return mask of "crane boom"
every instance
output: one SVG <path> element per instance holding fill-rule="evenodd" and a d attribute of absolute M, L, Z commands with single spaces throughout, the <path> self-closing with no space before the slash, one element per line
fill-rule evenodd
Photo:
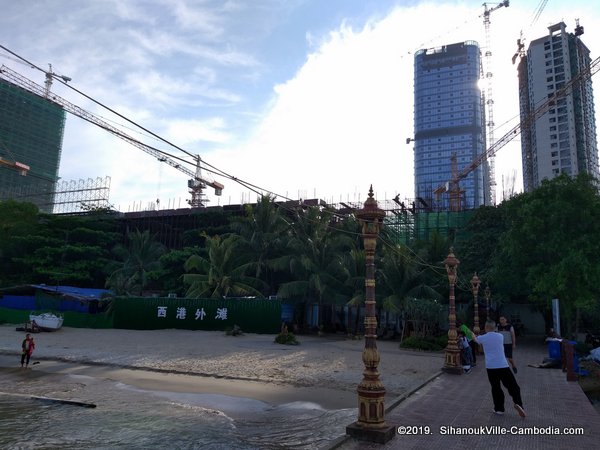
<path fill-rule="evenodd" d="M 463 179 L 474 170 L 488 158 L 493 156 L 503 147 L 513 139 L 520 134 L 522 130 L 530 127 L 533 123 L 547 112 L 551 107 L 555 105 L 556 100 L 569 94 L 570 90 L 581 82 L 586 80 L 591 77 L 600 70 L 600 57 L 594 60 L 589 66 L 580 72 L 568 82 L 551 97 L 539 106 L 532 112 L 492 145 L 484 152 L 479 155 L 446 183 L 439 186 L 433 191 L 437 195 L 450 190 L 446 186 L 458 186 L 458 181 Z"/>
<path fill-rule="evenodd" d="M 105 130 L 158 159 L 192 178 L 193 183 L 188 183 L 189 187 L 197 191 L 191 195 L 196 195 L 199 199 L 201 190 L 209 186 L 215 189 L 215 194 L 220 195 L 224 187 L 221 183 L 203 178 L 199 175 L 200 159 L 198 155 L 196 158 L 196 170 L 194 171 L 183 166 L 178 162 L 157 149 L 146 144 L 126 134 L 93 114 L 53 93 L 51 94 L 50 99 L 61 106 L 68 112 Z M 0 75 L 1 77 L 26 90 L 42 97 L 47 97 L 45 88 L 26 78 L 3 65 L 0 68 Z M 195 206 L 202 206 L 200 203 L 196 202 Z"/>
<path fill-rule="evenodd" d="M 19 171 L 21 175 L 25 176 L 30 169 L 30 166 L 27 165 L 16 161 L 11 161 L 6 159 L 2 157 L 0 157 L 0 166 L 3 166 L 14 169 Z"/>

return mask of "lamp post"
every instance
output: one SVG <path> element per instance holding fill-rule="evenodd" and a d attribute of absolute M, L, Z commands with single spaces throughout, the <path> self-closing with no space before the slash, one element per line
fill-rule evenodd
<path fill-rule="evenodd" d="M 478 298 L 478 293 L 480 285 L 480 280 L 477 275 L 477 273 L 475 273 L 472 278 L 471 281 L 472 292 L 474 297 L 474 324 L 473 329 L 474 333 L 478 335 L 480 331 L 479 321 Z"/>
<path fill-rule="evenodd" d="M 378 208 L 377 202 L 373 197 L 372 185 L 363 208 L 355 213 L 362 228 L 362 235 L 364 244 L 366 264 L 365 289 L 365 317 L 364 321 L 365 335 L 365 345 L 362 355 L 364 366 L 363 379 L 358 386 L 358 420 L 346 428 L 347 434 L 356 438 L 381 443 L 387 442 L 394 436 L 395 428 L 386 424 L 384 403 L 385 389 L 379 378 L 378 366 L 380 361 L 380 356 L 376 346 L 377 330 L 377 322 L 375 306 L 375 269 L 374 258 L 377 239 L 386 212 Z"/>
<path fill-rule="evenodd" d="M 489 307 L 490 309 L 490 301 L 491 293 L 488 282 L 487 284 L 486 282 L 485 294 L 486 302 L 486 320 L 490 320 Z"/>
<path fill-rule="evenodd" d="M 455 256 L 453 252 L 453 248 L 450 248 L 450 252 L 444 262 L 449 282 L 449 313 L 448 320 L 449 324 L 448 337 L 448 343 L 445 352 L 445 363 L 442 370 L 448 373 L 459 374 L 463 373 L 460 357 L 460 350 L 458 347 L 456 325 L 455 295 L 454 290 L 457 274 L 457 268 L 460 262 Z"/>

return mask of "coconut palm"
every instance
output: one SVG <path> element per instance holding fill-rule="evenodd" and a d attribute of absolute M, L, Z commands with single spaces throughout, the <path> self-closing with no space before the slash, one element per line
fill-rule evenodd
<path fill-rule="evenodd" d="M 343 293 L 346 274 L 342 258 L 342 254 L 352 248 L 354 243 L 353 237 L 347 234 L 338 232 L 331 224 L 332 214 L 316 207 L 311 207 L 305 210 L 298 210 L 292 227 L 292 234 L 288 242 L 287 248 L 289 253 L 273 261 L 274 267 L 280 270 L 287 270 L 291 278 L 288 282 L 281 284 L 278 293 L 281 298 L 301 299 L 307 306 L 316 301 L 318 305 L 318 314 L 317 323 L 320 329 L 323 325 L 323 306 L 326 302 L 334 308 L 337 303 L 346 299 Z"/>
<path fill-rule="evenodd" d="M 113 251 L 121 261 L 118 268 L 113 271 L 107 280 L 106 285 L 118 294 L 134 294 L 141 295 L 148 282 L 148 274 L 153 271 L 160 269 L 160 265 L 159 258 L 166 250 L 163 245 L 156 241 L 156 236 L 151 235 L 148 230 L 141 232 L 137 230 L 128 234 L 128 244 L 126 247 L 122 245 L 117 245 Z"/>
<path fill-rule="evenodd" d="M 354 334 L 358 334 L 359 325 L 360 309 L 365 304 L 365 286 L 366 264 L 366 257 L 363 249 L 355 248 L 344 254 L 343 259 L 346 270 L 347 277 L 345 283 L 347 289 L 350 295 L 350 299 L 346 302 L 347 306 L 356 308 L 354 330 Z"/>
<path fill-rule="evenodd" d="M 407 299 L 412 298 L 425 298 L 441 300 L 442 296 L 433 288 L 428 285 L 426 275 L 429 267 L 420 256 L 405 246 L 393 246 L 389 245 L 384 248 L 381 266 L 378 272 L 381 287 L 384 293 L 382 304 L 384 310 L 397 313 L 402 310 Z"/>
<path fill-rule="evenodd" d="M 246 241 L 255 277 L 264 280 L 269 286 L 269 293 L 275 293 L 276 289 L 273 270 L 270 263 L 273 259 L 281 255 L 288 236 L 289 225 L 281 213 L 281 209 L 275 204 L 274 199 L 268 196 L 262 196 L 255 206 L 247 205 L 246 215 L 232 223 L 232 228 Z"/>
<path fill-rule="evenodd" d="M 238 235 L 232 234 L 220 236 L 209 237 L 204 234 L 206 239 L 207 257 L 196 254 L 189 257 L 184 266 L 187 273 L 183 276 L 184 283 L 189 286 L 185 296 L 199 298 L 221 298 L 229 296 L 250 296 L 263 297 L 260 288 L 264 288 L 264 283 L 256 277 L 247 275 L 251 266 L 249 262 L 247 248 L 244 248 L 244 242 Z"/>

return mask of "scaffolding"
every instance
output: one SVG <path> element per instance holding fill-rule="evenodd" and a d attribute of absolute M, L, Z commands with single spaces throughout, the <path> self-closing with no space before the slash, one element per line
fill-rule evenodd
<path fill-rule="evenodd" d="M 62 213 L 91 211 L 101 209 L 110 209 L 109 199 L 111 178 L 107 176 L 103 178 L 101 177 L 58 182 L 56 190 L 53 211 L 55 214 Z"/>
<path fill-rule="evenodd" d="M 67 180 L 54 183 L 55 190 L 46 190 L 44 185 L 40 191 L 40 186 L 30 185 L 15 186 L 10 189 L 5 189 L 0 192 L 0 201 L 11 200 L 22 202 L 28 202 L 37 205 L 40 211 L 57 214 L 64 213 L 75 213 L 86 212 L 101 209 L 110 209 L 109 197 L 111 180 L 109 176 L 103 177 L 74 180 Z"/>
<path fill-rule="evenodd" d="M 397 244 L 409 245 L 417 241 L 429 241 L 435 233 L 443 237 L 453 238 L 456 232 L 464 228 L 474 213 L 473 209 L 458 211 L 449 211 L 441 205 L 431 204 L 425 199 L 421 198 L 400 200 L 398 196 L 391 200 L 378 200 L 378 206 L 386 212 L 384 220 L 384 230 L 387 230 L 388 236 Z M 328 206 L 338 214 L 349 215 L 362 208 L 364 204 L 357 202 L 341 202 Z"/>

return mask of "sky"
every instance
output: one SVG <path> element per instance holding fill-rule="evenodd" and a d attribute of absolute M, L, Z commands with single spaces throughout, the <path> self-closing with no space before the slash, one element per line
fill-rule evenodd
<path fill-rule="evenodd" d="M 54 73 L 71 78 L 69 85 L 204 161 L 203 177 L 225 185 L 221 197 L 206 189 L 208 207 L 256 201 L 257 191 L 291 199 L 320 198 L 328 202 L 364 202 L 371 184 L 377 200 L 414 197 L 413 145 L 405 142 L 413 136 L 413 85 L 415 51 L 473 39 L 486 51 L 481 1 L 353 0 L 51 0 L 24 1 L 0 0 L 0 45 L 46 70 L 50 62 Z M 59 174 L 61 181 L 110 177 L 110 203 L 120 211 L 188 207 L 187 175 L 99 128 L 68 113 Z M 572 33 L 578 18 L 585 31 L 581 38 L 596 59 L 600 52 L 600 3 L 586 0 L 511 0 L 510 5 L 493 11 L 490 16 L 495 135 L 496 140 L 518 123 L 518 95 L 516 67 L 511 62 L 519 36 L 528 42 L 548 34 L 547 26 L 563 21 Z M 186 154 L 152 137 L 55 80 L 51 91 L 147 144 L 192 161 Z M 499 203 L 508 189 L 522 190 L 520 142 L 518 137 L 498 151 L 495 161 L 496 197 Z M 43 86 L 45 76 L 0 48 L 0 63 Z M 252 191 L 235 180 L 241 180 L 254 186 Z M 595 78 L 596 98 L 600 97 L 599 81 Z"/>

